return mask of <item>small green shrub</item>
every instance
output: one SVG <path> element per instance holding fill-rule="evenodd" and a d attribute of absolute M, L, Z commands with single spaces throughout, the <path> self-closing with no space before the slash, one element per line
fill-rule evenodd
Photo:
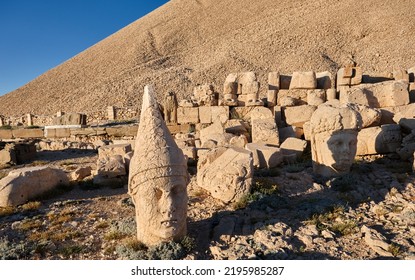
<path fill-rule="evenodd" d="M 0 260 L 12 260 L 29 259 L 31 250 L 33 249 L 24 243 L 13 244 L 5 237 L 2 238 L 0 238 Z"/>
<path fill-rule="evenodd" d="M 39 209 L 41 205 L 41 202 L 37 201 L 32 201 L 22 205 L 21 208 L 25 211 L 34 211 Z"/>
<path fill-rule="evenodd" d="M 136 226 L 136 222 L 134 217 L 130 217 L 117 221 L 113 221 L 110 226 L 111 231 L 119 232 L 125 235 L 133 235 L 135 234 L 137 229 Z"/>
<path fill-rule="evenodd" d="M 12 128 L 12 126 L 8 125 L 2 125 L 4 126 L 0 126 L 0 129 L 3 130 L 11 130 Z"/>
<path fill-rule="evenodd" d="M 395 243 L 391 243 L 393 244 L 390 244 L 387 251 L 393 255 L 395 257 L 399 256 L 401 253 L 401 246 Z"/>
<path fill-rule="evenodd" d="M 116 247 L 116 251 L 119 256 L 124 259 L 133 260 L 176 260 L 183 259 L 194 247 L 194 240 L 191 238 L 186 236 L 179 242 L 175 242 L 173 241 L 164 243 L 148 248 L 143 244 L 139 242 L 129 240 L 120 245 Z"/>
<path fill-rule="evenodd" d="M 11 214 L 15 213 L 15 208 L 10 206 L 6 207 L 0 207 L 0 217 L 5 216 L 11 215 Z"/>
<path fill-rule="evenodd" d="M 344 206 L 340 205 L 336 205 L 329 208 L 327 212 L 318 214 L 314 214 L 306 223 L 309 224 L 316 225 L 316 227 L 320 232 L 327 229 L 331 231 L 339 234 L 343 236 L 353 233 L 357 230 L 358 226 L 356 221 L 348 219 L 342 220 L 344 217 L 344 210 L 345 212 Z M 337 219 L 340 218 L 340 221 Z"/>
<path fill-rule="evenodd" d="M 60 248 L 59 253 L 63 255 L 64 258 L 68 258 L 74 255 L 76 255 L 82 252 L 83 252 L 84 248 L 82 246 L 76 245 L 67 245 Z"/>

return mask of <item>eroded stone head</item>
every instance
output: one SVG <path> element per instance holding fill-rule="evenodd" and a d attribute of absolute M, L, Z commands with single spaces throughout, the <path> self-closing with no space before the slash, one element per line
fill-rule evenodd
<path fill-rule="evenodd" d="M 185 236 L 187 231 L 186 221 L 187 215 L 187 186 L 189 179 L 185 157 L 170 134 L 163 120 L 154 97 L 153 88 L 146 85 L 144 94 L 139 127 L 135 146 L 136 151 L 130 163 L 129 186 L 129 193 L 133 200 L 136 210 L 137 232 L 138 240 L 147 245 L 154 245 L 165 241 L 178 240 Z"/>
<path fill-rule="evenodd" d="M 360 125 L 360 119 L 357 112 L 348 107 L 339 108 L 328 105 L 322 105 L 313 114 L 310 122 L 311 128 L 311 144 L 313 163 L 313 171 L 317 174 L 327 177 L 343 175 L 348 173 L 356 155 L 357 143 L 357 136 Z"/>

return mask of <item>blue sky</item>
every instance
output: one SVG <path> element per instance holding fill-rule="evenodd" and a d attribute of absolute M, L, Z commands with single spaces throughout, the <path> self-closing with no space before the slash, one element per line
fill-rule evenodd
<path fill-rule="evenodd" d="M 168 2 L 168 0 L 153 0 L 149 1 L 135 0 L 0 0 L 0 96 L 22 86 L 48 70 L 58 65 L 110 35 L 162 5 Z"/>

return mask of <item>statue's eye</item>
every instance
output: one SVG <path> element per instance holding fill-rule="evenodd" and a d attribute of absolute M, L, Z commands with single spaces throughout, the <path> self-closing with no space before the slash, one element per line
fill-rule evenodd
<path fill-rule="evenodd" d="M 155 189 L 155 196 L 157 200 L 160 200 L 162 196 L 162 191 L 159 189 Z"/>

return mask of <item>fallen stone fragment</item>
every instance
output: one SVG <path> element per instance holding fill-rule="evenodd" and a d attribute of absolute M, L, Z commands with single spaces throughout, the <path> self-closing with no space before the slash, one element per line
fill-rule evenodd
<path fill-rule="evenodd" d="M 366 244 L 378 254 L 381 256 L 389 257 L 393 257 L 392 253 L 388 252 L 390 246 L 391 245 L 386 242 L 387 240 L 382 234 L 375 230 L 367 227 L 368 226 L 363 225 L 361 229 L 361 231 L 364 235 L 364 240 Z"/>
<path fill-rule="evenodd" d="M 46 192 L 54 189 L 60 186 L 67 186 L 69 182 L 67 175 L 63 170 L 52 168 L 48 166 L 44 166 L 40 167 L 30 167 L 17 169 L 12 171 L 4 178 L 0 180 L 0 207 L 15 206 L 26 203 L 27 201 L 45 193 Z"/>
<path fill-rule="evenodd" d="M 87 177 L 91 175 L 92 168 L 90 167 L 92 166 L 87 166 L 85 167 L 79 167 L 75 170 L 72 172 L 71 172 L 69 176 L 71 181 L 80 181 Z"/>
<path fill-rule="evenodd" d="M 219 199 L 226 203 L 237 201 L 245 195 L 249 193 L 251 187 L 253 175 L 253 162 L 252 153 L 244 149 L 232 147 L 231 148 L 215 149 L 199 160 L 198 166 L 197 179 L 198 185 L 211 193 L 212 197 Z"/>

